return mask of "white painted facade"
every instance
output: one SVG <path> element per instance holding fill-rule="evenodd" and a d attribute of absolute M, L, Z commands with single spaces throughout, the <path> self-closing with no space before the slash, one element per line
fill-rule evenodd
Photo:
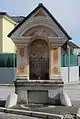
<path fill-rule="evenodd" d="M 64 83 L 69 82 L 74 82 L 79 81 L 79 66 L 74 66 L 72 67 L 61 67 L 61 73 L 62 79 Z"/>

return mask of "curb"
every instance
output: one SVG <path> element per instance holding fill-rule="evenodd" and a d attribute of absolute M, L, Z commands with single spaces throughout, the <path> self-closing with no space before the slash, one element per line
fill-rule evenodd
<path fill-rule="evenodd" d="M 64 86 L 71 86 L 80 85 L 80 81 L 76 82 L 68 82 L 64 83 Z"/>
<path fill-rule="evenodd" d="M 13 114 L 21 115 L 33 117 L 43 118 L 46 119 L 44 118 L 53 119 L 64 119 L 64 117 L 65 116 L 56 114 L 46 113 L 33 111 L 28 111 L 15 109 L 4 108 L 0 107 L 0 112 L 8 113 Z"/>

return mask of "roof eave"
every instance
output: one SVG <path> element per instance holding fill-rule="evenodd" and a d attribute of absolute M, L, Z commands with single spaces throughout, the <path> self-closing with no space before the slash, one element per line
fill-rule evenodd
<path fill-rule="evenodd" d="M 40 8 L 43 8 L 48 14 L 57 25 L 65 35 L 68 39 L 69 40 L 71 40 L 72 39 L 64 29 L 60 24 L 53 16 L 41 2 L 33 11 L 20 22 L 8 35 L 8 37 L 12 37 L 11 36 L 15 31 L 16 30 L 29 18 L 30 18 L 30 16 Z"/>

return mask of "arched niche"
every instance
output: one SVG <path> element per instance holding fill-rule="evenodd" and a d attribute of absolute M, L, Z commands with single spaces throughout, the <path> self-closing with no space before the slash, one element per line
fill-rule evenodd
<path fill-rule="evenodd" d="M 37 39 L 33 41 L 29 44 L 28 48 L 29 60 L 29 76 L 30 80 L 48 80 L 49 78 L 49 49 L 48 45 L 46 41 L 42 39 Z"/>

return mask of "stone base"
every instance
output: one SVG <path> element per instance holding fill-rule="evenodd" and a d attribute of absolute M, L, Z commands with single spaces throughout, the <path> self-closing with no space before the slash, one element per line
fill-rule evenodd
<path fill-rule="evenodd" d="M 18 103 L 22 103 L 33 104 L 54 104 L 59 103 L 56 101 L 59 101 L 59 96 L 60 92 L 64 91 L 63 90 L 63 84 L 62 80 L 58 79 L 60 80 L 56 79 L 58 80 L 31 80 L 17 79 L 15 83 L 15 90 L 18 95 Z"/>

